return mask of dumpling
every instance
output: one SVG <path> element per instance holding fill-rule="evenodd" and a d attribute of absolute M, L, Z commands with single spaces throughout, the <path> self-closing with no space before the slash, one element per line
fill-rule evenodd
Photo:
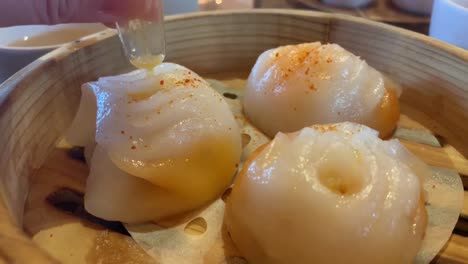
<path fill-rule="evenodd" d="M 246 90 L 244 105 L 246 115 L 255 125 L 265 133 L 272 137 L 278 132 L 293 132 L 310 125 L 333 123 L 349 121 L 366 125 L 379 131 L 382 138 L 389 137 L 395 128 L 400 115 L 398 98 L 400 93 L 396 85 L 385 79 L 384 76 L 358 57 L 335 44 L 329 44 L 323 45 L 319 42 L 281 47 L 264 52 L 258 59 L 250 74 Z"/>
<path fill-rule="evenodd" d="M 122 221 L 128 223 L 140 222 L 159 219 L 192 209 L 196 206 L 185 198 L 171 191 L 166 190 L 150 183 L 142 178 L 135 177 L 119 169 L 110 159 L 108 154 L 102 147 L 98 146 L 95 150 L 93 156 L 93 163 L 90 164 L 90 174 L 87 181 L 85 200 L 86 209 L 93 214 L 105 219 Z"/>
<path fill-rule="evenodd" d="M 99 79 L 96 83 L 90 83 L 83 86 L 83 101 L 68 136 L 69 142 L 94 148 L 94 141 L 97 145 L 90 162 L 91 168 L 85 195 L 85 207 L 91 213 L 104 219 L 131 222 L 138 222 L 161 219 L 188 211 L 204 205 L 220 196 L 230 184 L 240 159 L 241 143 L 239 128 L 231 111 L 221 95 L 214 90 L 198 75 L 186 68 L 176 64 L 164 63 L 157 67 L 149 74 L 145 71 L 137 71 L 124 75 Z"/>
<path fill-rule="evenodd" d="M 245 164 L 242 171 L 235 180 L 232 192 L 227 202 L 225 219 L 228 230 L 237 247 L 250 263 L 274 264 L 297 263 L 411 263 L 418 252 L 426 229 L 427 214 L 425 209 L 422 183 L 430 172 L 426 165 L 411 154 L 396 140 L 382 141 L 377 132 L 367 127 L 352 123 L 340 123 L 333 125 L 316 125 L 291 134 L 278 133 L 272 142 L 258 149 Z"/>

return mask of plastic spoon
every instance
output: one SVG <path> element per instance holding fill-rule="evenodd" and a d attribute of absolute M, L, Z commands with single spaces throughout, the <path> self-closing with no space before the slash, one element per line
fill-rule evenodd
<path fill-rule="evenodd" d="M 164 20 L 163 7 L 160 0 L 153 0 L 148 8 L 149 12 L 154 12 L 149 15 L 150 19 L 146 20 L 140 19 L 134 19 L 124 22 L 118 22 L 116 23 L 119 36 L 126 55 L 132 65 L 141 69 L 151 70 L 155 67 L 163 62 L 165 57 L 165 39 Z"/>

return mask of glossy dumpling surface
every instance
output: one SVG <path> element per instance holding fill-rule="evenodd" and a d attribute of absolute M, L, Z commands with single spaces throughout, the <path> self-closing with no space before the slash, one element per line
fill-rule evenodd
<path fill-rule="evenodd" d="M 387 137 L 391 135 L 399 118 L 399 105 L 398 101 L 399 91 L 396 86 L 364 61 L 336 44 L 323 44 L 316 42 L 281 47 L 264 52 L 258 59 L 250 74 L 246 90 L 244 106 L 247 117 L 261 130 L 272 137 L 278 132 L 293 132 L 310 125 L 333 123 L 349 121 L 366 125 L 379 131 L 381 137 Z"/>
<path fill-rule="evenodd" d="M 199 207 L 217 198 L 230 184 L 240 158 L 241 145 L 239 128 L 227 104 L 221 95 L 215 91 L 198 75 L 186 68 L 175 64 L 165 63 L 157 67 L 150 75 L 144 71 L 137 71 L 124 75 L 102 78 L 97 82 L 84 85 L 82 102 L 68 137 L 72 143 L 86 145 L 97 144 L 96 151 L 90 161 L 91 169 L 85 200 L 86 209 L 95 215 L 105 219 L 132 222 L 159 219 Z M 133 211 L 143 211 L 137 205 L 152 204 L 145 212 L 131 215 Z M 113 203 L 112 195 L 120 196 L 117 202 Z M 114 172 L 116 180 L 112 181 Z M 150 189 L 156 193 L 151 194 Z"/>
<path fill-rule="evenodd" d="M 426 214 L 423 195 L 422 182 L 430 173 L 426 165 L 413 156 L 397 140 L 383 141 L 377 136 L 377 132 L 364 126 L 351 123 L 342 123 L 334 125 L 313 126 L 291 134 L 278 133 L 272 142 L 255 152 L 236 179 L 226 207 L 226 224 L 233 240 L 250 263 L 274 264 L 301 263 L 411 263 L 420 248 L 426 226 Z"/>

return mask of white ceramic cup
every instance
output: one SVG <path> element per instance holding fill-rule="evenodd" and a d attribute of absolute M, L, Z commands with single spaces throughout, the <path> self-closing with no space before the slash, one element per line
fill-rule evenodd
<path fill-rule="evenodd" d="M 106 28 L 100 24 L 65 24 L 67 25 L 43 26 L 45 25 L 25 26 L 20 26 L 0 28 L 0 84 L 9 77 L 36 59 L 50 51 L 83 36 L 98 32 Z M 53 32 L 60 32 L 62 35 L 54 37 Z"/>
<path fill-rule="evenodd" d="M 434 3 L 430 28 L 430 36 L 468 50 L 468 0 L 435 0 Z"/>
<path fill-rule="evenodd" d="M 199 10 L 198 0 L 164 0 L 164 7 L 165 15 L 171 15 L 184 13 L 195 12 Z"/>

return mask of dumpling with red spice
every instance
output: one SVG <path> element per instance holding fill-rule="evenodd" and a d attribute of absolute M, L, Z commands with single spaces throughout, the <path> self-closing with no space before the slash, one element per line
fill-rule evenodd
<path fill-rule="evenodd" d="M 299 263 L 341 263 L 378 264 L 412 263 L 421 247 L 427 224 L 423 183 L 431 174 L 430 168 L 412 154 L 397 140 L 384 141 L 379 138 L 377 132 L 365 126 L 347 122 L 330 125 L 315 125 L 290 134 L 278 133 L 272 142 L 260 148 L 252 154 L 235 180 L 231 194 L 227 200 L 225 223 L 234 242 L 244 257 L 251 263 L 274 264 Z"/>
<path fill-rule="evenodd" d="M 141 222 L 151 220 L 158 220 L 198 208 L 218 198 L 230 184 L 240 159 L 241 143 L 239 128 L 233 115 L 223 97 L 211 88 L 209 84 L 194 72 L 180 65 L 169 63 L 163 63 L 150 72 L 140 70 L 118 76 L 102 78 L 95 82 L 84 85 L 80 108 L 69 132 L 68 139 L 72 144 L 85 146 L 92 151 L 89 157 L 90 171 L 85 194 L 85 207 L 90 213 L 107 220 L 114 220 L 126 222 Z"/>
<path fill-rule="evenodd" d="M 269 50 L 261 54 L 251 72 L 247 85 L 244 104 L 246 115 L 257 127 L 270 136 L 274 136 L 278 132 L 293 132 L 311 125 L 350 121 L 366 125 L 379 131 L 382 138 L 389 137 L 395 128 L 400 114 L 398 98 L 400 94 L 398 87 L 369 65 L 363 60 L 336 44 L 322 44 L 318 42 L 286 46 Z"/>

